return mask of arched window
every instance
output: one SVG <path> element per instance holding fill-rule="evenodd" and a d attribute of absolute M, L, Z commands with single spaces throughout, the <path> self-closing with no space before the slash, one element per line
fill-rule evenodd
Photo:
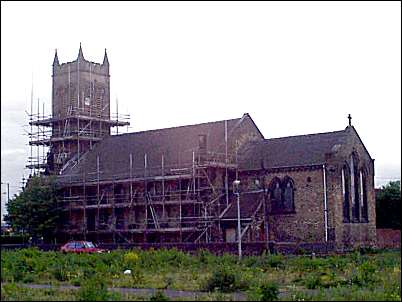
<path fill-rule="evenodd" d="M 279 178 L 275 177 L 271 182 L 269 187 L 270 191 L 270 198 L 272 207 L 272 211 L 275 212 L 281 211 L 283 207 L 282 196 L 281 183 Z"/>
<path fill-rule="evenodd" d="M 350 171 L 349 167 L 345 164 L 342 169 L 342 176 L 341 174 L 342 182 L 343 203 L 343 222 L 350 222 L 350 175 Z"/>
<path fill-rule="evenodd" d="M 366 175 L 367 175 L 364 170 L 361 170 L 360 173 L 360 187 L 361 197 L 360 195 L 361 201 L 361 211 L 362 221 L 367 222 L 368 220 L 368 213 L 367 194 L 367 179 Z"/>
<path fill-rule="evenodd" d="M 285 177 L 282 187 L 283 199 L 283 210 L 288 212 L 290 211 L 294 211 L 294 186 L 293 181 L 291 178 L 287 177 Z"/>
<path fill-rule="evenodd" d="M 352 204 L 352 216 L 353 222 L 359 222 L 360 216 L 360 205 L 359 184 L 359 178 L 358 163 L 358 159 L 357 155 L 354 151 L 350 156 L 351 178 L 351 182 Z"/>

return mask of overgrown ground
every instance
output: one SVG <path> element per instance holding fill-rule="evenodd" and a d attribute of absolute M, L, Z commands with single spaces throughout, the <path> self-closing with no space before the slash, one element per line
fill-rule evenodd
<path fill-rule="evenodd" d="M 130 294 L 107 291 L 107 287 L 153 288 L 212 292 L 202 298 L 206 300 L 228 300 L 233 298 L 230 292 L 241 291 L 251 300 L 297 300 L 301 301 L 314 300 L 401 300 L 400 290 L 401 282 L 401 266 L 400 251 L 369 251 L 323 257 L 269 255 L 246 257 L 239 263 L 234 255 L 215 256 L 205 250 L 194 256 L 174 250 L 128 251 L 116 250 L 108 254 L 64 254 L 57 252 L 42 252 L 35 249 L 24 249 L 16 251 L 1 251 L 1 300 L 161 300 L 165 298 L 163 294 L 145 297 L 137 296 Z M 21 287 L 21 283 L 50 284 L 56 285 L 54 289 L 31 289 Z M 57 285 L 81 285 L 81 290 L 58 290 Z M 131 275 L 122 274 L 127 269 L 131 270 Z"/>

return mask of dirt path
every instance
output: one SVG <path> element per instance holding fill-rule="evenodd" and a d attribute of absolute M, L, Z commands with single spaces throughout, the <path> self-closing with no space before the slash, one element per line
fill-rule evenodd
<path fill-rule="evenodd" d="M 196 300 L 203 297 L 209 294 L 205 292 L 193 291 L 186 291 L 166 289 L 142 288 L 107 288 L 112 291 L 117 291 L 121 293 L 126 293 L 133 294 L 141 296 L 150 296 L 154 294 L 158 291 L 162 292 L 163 294 L 172 299 L 179 298 L 185 298 L 193 300 Z M 79 286 L 65 285 L 56 286 L 52 285 L 40 284 L 18 284 L 18 285 L 30 288 L 37 289 L 51 289 L 49 288 L 64 290 L 69 290 L 71 289 L 76 290 L 80 288 Z M 247 297 L 244 293 L 238 292 L 232 293 L 233 301 L 247 301 Z"/>

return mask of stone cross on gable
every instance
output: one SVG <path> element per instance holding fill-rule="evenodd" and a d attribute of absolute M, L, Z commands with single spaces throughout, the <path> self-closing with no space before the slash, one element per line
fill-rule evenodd
<path fill-rule="evenodd" d="M 349 126 L 351 126 L 351 122 L 352 118 L 350 114 L 348 116 L 349 122 Z"/>

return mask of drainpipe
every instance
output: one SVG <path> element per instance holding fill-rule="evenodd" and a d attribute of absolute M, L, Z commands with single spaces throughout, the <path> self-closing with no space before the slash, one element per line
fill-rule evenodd
<path fill-rule="evenodd" d="M 324 163 L 322 167 L 323 171 L 323 180 L 324 198 L 324 215 L 325 233 L 325 242 L 328 242 L 328 216 L 327 199 L 327 195 L 326 176 L 326 168 Z"/>

